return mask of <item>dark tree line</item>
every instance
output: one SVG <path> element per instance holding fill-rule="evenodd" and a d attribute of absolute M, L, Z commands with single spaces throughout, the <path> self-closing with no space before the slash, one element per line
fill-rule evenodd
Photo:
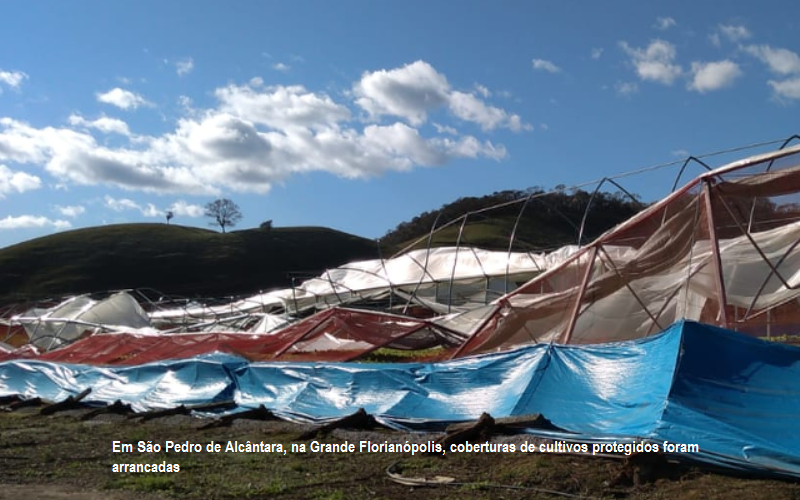
<path fill-rule="evenodd" d="M 517 218 L 526 198 L 531 197 L 523 212 L 520 225 L 526 234 L 537 233 L 537 240 L 552 242 L 552 247 L 577 243 L 579 228 L 593 193 L 581 190 L 547 192 L 537 187 L 525 191 L 515 190 L 500 191 L 481 197 L 462 197 L 435 210 L 425 212 L 406 222 L 401 223 L 382 238 L 381 243 L 388 246 L 398 246 L 428 234 L 438 217 L 437 228 L 465 214 L 510 202 L 518 202 L 484 212 L 474 219 L 486 221 L 505 221 L 506 225 Z M 622 192 L 598 192 L 591 202 L 582 238 L 584 243 L 639 212 L 645 205 Z"/>

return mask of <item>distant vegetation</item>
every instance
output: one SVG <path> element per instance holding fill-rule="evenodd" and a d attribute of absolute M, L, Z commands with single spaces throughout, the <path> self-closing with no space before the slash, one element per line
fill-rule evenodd
<path fill-rule="evenodd" d="M 131 288 L 148 287 L 170 294 L 189 296 L 218 296 L 291 286 L 293 277 L 308 277 L 351 260 L 374 258 L 378 255 L 375 241 L 326 228 L 308 227 L 257 229 L 235 231 L 224 234 L 204 229 L 162 224 L 122 224 L 67 231 L 0 249 L 0 304 L 78 293 Z"/>
<path fill-rule="evenodd" d="M 236 203 L 229 199 L 225 198 L 221 198 L 205 204 L 205 216 L 210 218 L 214 221 L 211 225 L 218 225 L 221 229 L 222 233 L 226 233 L 226 227 L 231 228 L 236 226 L 243 216 L 239 207 Z"/>
<path fill-rule="evenodd" d="M 513 249 L 539 251 L 576 243 L 582 218 L 591 194 L 584 191 L 544 193 L 539 188 L 526 191 L 504 191 L 481 197 L 462 198 L 403 223 L 380 240 L 380 253 L 375 241 L 325 228 L 313 227 L 275 228 L 270 220 L 262 223 L 260 228 L 222 233 L 204 229 L 164 224 L 127 224 L 96 227 L 63 232 L 0 249 L 0 304 L 89 292 L 134 288 L 151 288 L 167 294 L 191 297 L 217 297 L 254 292 L 288 286 L 350 261 L 389 256 L 420 237 L 426 237 L 416 247 L 424 247 L 435 220 L 438 228 L 466 213 L 481 211 L 468 217 L 460 244 L 507 251 L 510 236 L 524 203 L 517 200 L 531 196 L 522 213 Z M 643 206 L 622 193 L 598 193 L 592 202 L 583 237 L 585 243 L 638 212 Z M 460 221 L 436 233 L 432 246 L 453 245 L 457 241 L 461 225 Z M 487 207 L 504 203 L 502 207 L 482 212 Z"/>
<path fill-rule="evenodd" d="M 400 224 L 381 239 L 382 246 L 398 250 L 422 237 L 427 237 L 434 225 L 439 228 L 469 212 L 480 212 L 468 217 L 461 238 L 461 244 L 478 246 L 489 249 L 507 250 L 512 232 L 521 210 L 522 214 L 515 236 L 513 248 L 522 251 L 554 249 L 564 245 L 577 243 L 581 222 L 592 194 L 583 190 L 546 192 L 538 187 L 525 191 L 510 190 L 497 192 L 483 197 L 465 197 L 443 206 L 437 210 L 423 213 L 409 221 Z M 581 243 L 587 243 L 609 229 L 637 213 L 644 207 L 642 203 L 621 192 L 614 193 L 598 192 L 592 201 L 587 217 Z M 433 246 L 456 244 L 463 219 L 434 234 Z M 420 247 L 427 245 L 427 240 L 416 245 Z M 503 206 L 489 210 L 483 210 L 497 205 Z M 526 205 L 524 200 L 530 197 Z"/>

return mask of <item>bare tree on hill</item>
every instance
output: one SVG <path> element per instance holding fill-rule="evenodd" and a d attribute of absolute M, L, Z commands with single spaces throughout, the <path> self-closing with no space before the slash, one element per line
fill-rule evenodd
<path fill-rule="evenodd" d="M 205 216 L 213 219 L 215 221 L 209 224 L 213 226 L 218 225 L 224 234 L 226 231 L 226 227 L 233 227 L 242 219 L 242 214 L 238 205 L 230 199 L 222 198 L 209 203 L 205 205 Z"/>

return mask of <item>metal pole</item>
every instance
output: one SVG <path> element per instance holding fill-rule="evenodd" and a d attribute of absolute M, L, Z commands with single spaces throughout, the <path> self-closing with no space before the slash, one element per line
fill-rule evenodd
<path fill-rule="evenodd" d="M 594 264 L 598 251 L 598 245 L 595 245 L 591 251 L 589 260 L 582 280 L 576 301 L 570 316 L 570 320 L 567 328 L 563 336 L 562 344 L 567 344 L 571 338 L 575 327 L 580 310 L 581 305 L 589 280 L 591 276 Z"/>
<path fill-rule="evenodd" d="M 712 186 L 709 178 L 704 178 L 704 197 L 706 205 L 706 213 L 712 256 L 716 269 L 715 278 L 718 291 L 719 313 L 721 324 L 724 328 L 728 328 L 728 324 L 726 308 L 727 301 L 724 283 L 721 259 L 718 240 L 714 220 L 712 204 L 711 191 Z"/>

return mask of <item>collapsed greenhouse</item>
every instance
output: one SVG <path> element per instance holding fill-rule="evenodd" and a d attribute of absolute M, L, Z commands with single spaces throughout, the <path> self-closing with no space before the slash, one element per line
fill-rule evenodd
<path fill-rule="evenodd" d="M 576 441 L 649 440 L 699 444 L 693 459 L 737 469 L 800 477 L 800 442 L 793 426 L 800 414 L 800 392 L 795 387 L 800 371 L 800 349 L 791 345 L 800 331 L 800 145 L 753 156 L 713 169 L 696 159 L 707 171 L 588 244 L 567 247 L 548 253 L 488 251 L 467 246 L 415 249 L 390 259 L 350 263 L 295 287 L 222 303 L 140 303 L 132 293 L 120 292 L 100 301 L 81 296 L 45 309 L 16 310 L 3 320 L 7 344 L 0 353 L 0 395 L 57 401 L 91 388 L 83 402 L 99 406 L 121 401 L 140 411 L 217 401 L 234 401 L 231 413 L 262 406 L 288 420 L 323 421 L 363 409 L 393 429 L 436 430 L 449 423 L 476 420 L 484 411 L 498 417 L 538 414 L 546 416 L 558 430 L 527 429 L 532 433 Z M 386 349 L 416 354 L 415 362 L 400 363 L 362 362 Z"/>

